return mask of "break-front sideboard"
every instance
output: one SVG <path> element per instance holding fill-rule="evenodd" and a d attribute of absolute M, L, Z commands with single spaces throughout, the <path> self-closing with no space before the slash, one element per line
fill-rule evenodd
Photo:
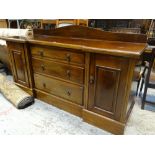
<path fill-rule="evenodd" d="M 146 46 L 146 36 L 139 34 L 131 34 L 113 33 L 86 27 L 78 26 L 68 26 L 51 30 L 34 30 L 34 38 L 26 40 L 28 39 L 18 37 L 6 38 L 9 52 L 12 70 L 15 83 L 29 93 L 33 95 L 37 98 L 80 117 L 85 121 L 98 127 L 116 134 L 123 134 L 126 123 L 134 103 L 134 94 L 132 89 L 132 85 L 135 66 Z"/>

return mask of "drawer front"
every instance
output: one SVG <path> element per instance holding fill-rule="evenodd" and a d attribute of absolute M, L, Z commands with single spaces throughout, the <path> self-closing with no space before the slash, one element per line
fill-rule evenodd
<path fill-rule="evenodd" d="M 47 92 L 60 97 L 71 101 L 80 105 L 83 105 L 83 87 L 78 86 L 76 85 L 61 81 L 51 78 L 47 77 L 42 75 L 34 74 L 35 88 L 36 88 L 43 91 Z"/>
<path fill-rule="evenodd" d="M 32 56 L 35 57 L 35 56 L 43 58 L 49 58 L 57 60 L 62 61 L 69 63 L 82 64 L 84 64 L 84 54 L 82 53 L 75 53 L 68 50 L 68 51 L 64 49 L 52 47 L 53 48 L 48 48 L 40 46 L 32 46 L 31 49 Z"/>
<path fill-rule="evenodd" d="M 34 59 L 33 57 L 32 61 L 33 67 L 33 71 L 37 73 L 37 72 L 39 73 L 43 73 L 49 75 L 55 76 L 56 77 L 61 78 L 72 81 L 73 82 L 75 82 L 79 84 L 83 84 L 84 80 L 83 81 L 84 77 L 83 79 L 84 73 L 84 69 L 80 67 L 74 67 L 70 65 L 64 64 L 59 63 L 45 60 L 41 59 Z"/>

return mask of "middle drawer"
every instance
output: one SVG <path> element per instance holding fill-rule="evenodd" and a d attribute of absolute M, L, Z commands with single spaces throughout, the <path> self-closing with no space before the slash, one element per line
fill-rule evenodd
<path fill-rule="evenodd" d="M 64 79 L 69 80 L 73 82 L 75 82 L 79 84 L 83 84 L 84 82 L 84 68 L 71 66 L 72 65 L 63 64 L 59 63 L 46 60 L 34 58 L 32 60 L 33 71 L 36 73 L 41 73 L 53 76 Z"/>

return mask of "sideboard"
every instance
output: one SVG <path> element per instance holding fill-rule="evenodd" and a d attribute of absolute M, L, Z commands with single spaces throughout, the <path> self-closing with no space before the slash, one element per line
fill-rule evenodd
<path fill-rule="evenodd" d="M 20 37 L 16 37 L 1 38 L 6 40 L 9 52 L 9 56 L 14 80 L 16 84 L 35 97 L 57 107 L 80 117 L 85 121 L 98 127 L 106 130 L 114 134 L 123 134 L 125 126 L 133 107 L 134 103 L 134 96 L 135 96 L 133 84 L 133 77 L 136 64 L 139 60 L 146 46 L 146 35 L 138 34 L 132 34 L 114 33 L 81 26 L 68 26 L 50 30 L 46 30 L 38 29 L 34 30 L 34 36 L 32 39 L 28 39 Z"/>

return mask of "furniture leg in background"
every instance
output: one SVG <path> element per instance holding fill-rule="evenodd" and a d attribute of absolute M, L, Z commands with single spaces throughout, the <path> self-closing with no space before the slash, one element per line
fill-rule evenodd
<path fill-rule="evenodd" d="M 145 109 L 144 108 L 146 102 L 149 103 L 153 103 L 150 101 L 146 100 L 147 94 L 148 87 L 149 88 L 155 89 L 155 81 L 153 82 L 149 79 L 151 79 L 151 72 L 154 60 L 155 56 L 155 48 L 153 48 L 151 54 L 150 55 L 150 59 L 147 75 L 145 80 L 145 84 L 144 93 L 142 98 L 142 102 L 141 109 Z"/>

